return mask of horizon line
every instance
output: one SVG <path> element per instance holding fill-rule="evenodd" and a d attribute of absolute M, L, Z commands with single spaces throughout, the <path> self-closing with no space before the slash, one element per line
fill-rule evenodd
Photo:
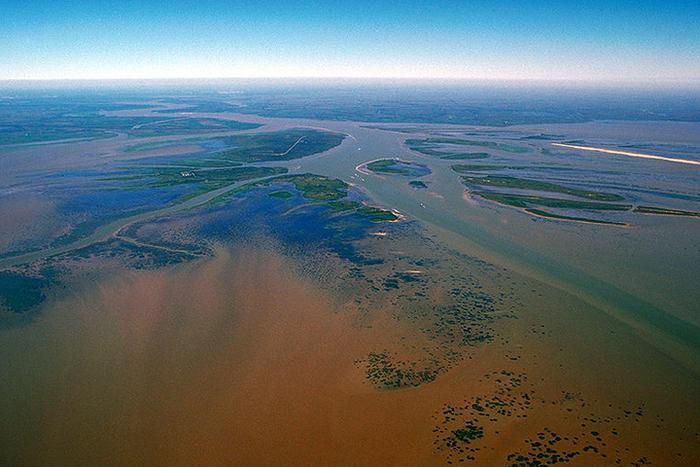
<path fill-rule="evenodd" d="M 142 77 L 48 78 L 0 78 L 0 86 L 6 87 L 15 85 L 30 84 L 34 85 L 44 83 L 50 84 L 129 83 L 187 82 L 257 81 L 298 82 L 308 81 L 325 82 L 390 82 L 415 83 L 426 82 L 441 83 L 506 84 L 582 85 L 586 86 L 639 87 L 645 88 L 679 86 L 700 88 L 700 78 L 687 79 L 673 78 L 650 80 L 609 80 L 558 78 L 497 78 L 475 77 L 436 77 L 378 76 L 231 76 L 205 77 Z"/>

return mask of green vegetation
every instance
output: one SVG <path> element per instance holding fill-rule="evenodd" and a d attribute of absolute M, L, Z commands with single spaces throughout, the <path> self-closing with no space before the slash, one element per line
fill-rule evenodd
<path fill-rule="evenodd" d="M 342 143 L 345 136 L 341 134 L 324 131 L 300 128 L 268 133 L 245 134 L 226 137 L 221 139 L 229 149 L 216 153 L 215 157 L 229 161 L 248 162 L 277 161 L 291 160 L 326 151 Z"/>
<path fill-rule="evenodd" d="M 466 422 L 464 427 L 457 429 L 453 431 L 453 435 L 460 441 L 467 442 L 467 443 L 473 440 L 481 438 L 484 436 L 484 428 L 470 421 L 471 422 Z"/>
<path fill-rule="evenodd" d="M 403 166 L 397 165 L 400 161 L 397 159 L 383 159 L 381 160 L 374 161 L 365 166 L 370 170 L 377 173 L 400 174 L 405 175 L 410 173 L 409 169 Z"/>
<path fill-rule="evenodd" d="M 207 158 L 207 163 L 203 164 L 197 159 L 176 163 L 191 163 L 208 166 L 224 163 L 230 164 L 254 162 L 291 160 L 326 151 L 340 144 L 344 138 L 342 134 L 310 129 L 299 128 L 269 133 L 259 133 L 210 138 L 192 138 L 176 141 L 149 142 L 126 147 L 125 152 L 136 152 L 186 144 L 195 144 L 207 141 L 217 142 L 227 148 Z M 162 135 L 160 126 L 165 124 L 157 121 L 158 125 L 143 127 Z M 234 123 L 242 125 L 240 122 L 226 121 L 232 127 Z M 177 118 L 177 122 L 183 122 Z"/>
<path fill-rule="evenodd" d="M 437 372 L 431 369 L 415 370 L 409 365 L 402 362 L 395 363 L 386 352 L 377 353 L 372 352 L 368 354 L 367 362 L 366 375 L 367 379 L 376 386 L 386 389 L 395 389 L 405 387 L 414 387 L 434 381 L 437 376 Z"/>
<path fill-rule="evenodd" d="M 559 193 L 599 201 L 624 201 L 624 197 L 617 194 L 582 190 L 542 181 L 506 176 L 488 175 L 484 177 L 462 177 L 464 182 L 471 185 L 489 186 L 501 188 L 510 188 Z"/>
<path fill-rule="evenodd" d="M 117 136 L 117 134 L 113 132 L 97 129 L 63 128 L 32 128 L 27 130 L 9 131 L 0 128 L 0 145 L 35 143 L 51 141 L 56 141 L 72 139 L 79 140 L 106 138 Z"/>
<path fill-rule="evenodd" d="M 282 199 L 288 199 L 293 197 L 294 196 L 291 192 L 284 190 L 279 190 L 268 193 L 268 196 L 275 198 Z"/>
<path fill-rule="evenodd" d="M 412 150 L 423 154 L 438 157 L 447 160 L 458 160 L 479 159 L 488 158 L 490 154 L 482 152 L 458 152 L 443 148 L 437 140 L 441 140 L 443 138 L 429 138 L 425 139 L 407 139 L 405 142 L 408 147 Z"/>
<path fill-rule="evenodd" d="M 397 271 L 390 276 L 386 277 L 383 281 L 384 290 L 399 289 L 401 284 L 414 283 L 418 283 L 425 282 L 423 278 L 419 275 L 405 272 L 401 272 Z"/>
<path fill-rule="evenodd" d="M 375 125 L 362 125 L 359 127 L 363 128 L 381 130 L 402 133 L 414 133 L 419 132 L 424 130 L 420 128 L 402 127 L 379 126 Z"/>
<path fill-rule="evenodd" d="M 435 149 L 436 146 L 425 142 L 428 140 L 411 139 L 407 139 L 405 142 L 408 147 L 412 150 L 426 155 L 441 157 L 446 156 L 453 154 Z"/>
<path fill-rule="evenodd" d="M 145 168 L 139 173 L 128 172 L 123 174 L 119 174 L 109 177 L 110 180 L 123 180 L 131 183 L 127 188 L 137 189 L 146 188 L 160 188 L 186 184 L 195 184 L 212 189 L 222 187 L 236 182 L 253 179 L 283 174 L 287 172 L 287 168 L 277 167 L 259 167 L 247 166 L 245 167 L 234 167 L 205 170 L 193 170 L 177 168 Z"/>
<path fill-rule="evenodd" d="M 188 107 L 171 108 L 155 110 L 156 112 L 166 114 L 178 114 L 186 112 L 191 113 L 212 113 L 235 112 L 240 110 L 239 106 L 226 102 L 202 100 L 198 98 L 179 98 L 172 98 L 162 99 L 161 101 L 165 103 L 181 105 L 185 105 Z"/>
<path fill-rule="evenodd" d="M 467 140 L 455 138 L 439 137 L 431 137 L 424 139 L 407 139 L 406 143 L 410 149 L 428 155 L 436 156 L 445 159 L 476 159 L 489 157 L 489 153 L 471 153 L 461 154 L 457 151 L 451 150 L 445 147 L 445 145 L 462 146 L 473 146 L 482 147 L 499 150 L 506 152 L 520 154 L 529 152 L 529 148 L 493 141 Z"/>
<path fill-rule="evenodd" d="M 169 118 L 133 126 L 128 131 L 129 136 L 134 137 L 147 137 L 182 134 L 224 131 L 238 131 L 252 129 L 263 126 L 259 124 L 220 119 L 187 117 L 189 118 Z"/>
<path fill-rule="evenodd" d="M 67 139 L 90 139 L 112 137 L 119 133 L 125 133 L 132 137 L 148 137 L 169 135 L 192 134 L 221 131 L 247 130 L 262 126 L 258 124 L 208 118 L 119 117 L 102 115 L 94 111 L 82 113 L 67 112 L 52 117 L 50 109 L 47 116 L 41 116 L 26 122 L 20 120 L 4 126 L 0 120 L 0 144 L 10 144 L 52 141 Z"/>
<path fill-rule="evenodd" d="M 623 226 L 628 224 L 621 222 L 608 221 L 588 218 L 572 216 L 568 216 L 556 214 L 545 211 L 539 209 L 531 208 L 527 208 L 525 211 L 534 215 L 555 219 L 573 221 L 594 223 L 599 224 L 618 225 Z"/>
<path fill-rule="evenodd" d="M 518 139 L 525 140 L 530 140 L 549 141 L 561 139 L 564 138 L 560 135 L 541 134 L 537 135 L 533 135 L 525 136 Z"/>
<path fill-rule="evenodd" d="M 192 169 L 229 168 L 245 165 L 241 163 L 232 162 L 202 158 L 203 159 L 183 159 L 160 164 L 136 164 L 117 167 L 118 170 L 128 171 L 131 170 L 156 169 L 177 169 L 181 170 Z"/>
<path fill-rule="evenodd" d="M 209 140 L 206 138 L 198 137 L 189 138 L 164 141 L 154 141 L 134 144 L 127 146 L 124 150 L 125 153 L 132 153 L 157 149 L 173 146 L 173 147 L 188 144 L 194 144 Z"/>
<path fill-rule="evenodd" d="M 626 211 L 632 209 L 631 205 L 604 203 L 553 198 L 529 195 L 520 195 L 508 193 L 488 192 L 477 192 L 472 193 L 485 199 L 505 205 L 521 208 L 528 208 L 532 205 L 566 209 L 606 210 L 615 211 Z"/>
<path fill-rule="evenodd" d="M 422 189 L 426 189 L 429 187 L 428 186 L 425 182 L 418 180 L 413 180 L 409 182 L 409 185 L 415 188 Z"/>
<path fill-rule="evenodd" d="M 481 152 L 469 152 L 465 153 L 459 153 L 442 156 L 441 159 L 448 160 L 469 160 L 482 159 L 490 157 L 489 153 Z"/>
<path fill-rule="evenodd" d="M 300 192 L 304 198 L 311 200 L 327 202 L 328 201 L 333 202 L 347 196 L 348 192 L 348 185 L 343 181 L 309 173 L 304 174 L 286 175 L 251 182 L 243 185 L 227 193 L 222 194 L 210 200 L 209 205 L 214 205 L 225 201 L 231 197 L 251 190 L 255 188 L 264 187 L 285 183 L 292 184 L 296 190 Z M 339 203 L 345 203 L 345 201 L 339 201 Z"/>
<path fill-rule="evenodd" d="M 394 123 L 401 127 L 414 128 L 422 124 L 478 125 L 503 127 L 524 124 L 571 123 L 598 120 L 645 120 L 662 118 L 671 120 L 700 121 L 700 110 L 680 99 L 665 99 L 662 104 L 657 100 L 649 98 L 640 100 L 637 96 L 619 96 L 618 105 L 611 106 L 606 99 L 592 98 L 593 94 L 588 94 L 586 105 L 582 105 L 582 99 L 572 99 L 570 95 L 551 89 L 543 99 L 535 96 L 515 100 L 505 92 L 500 91 L 487 96 L 479 91 L 461 93 L 447 92 L 418 92 L 408 88 L 394 92 L 379 92 L 375 89 L 365 89 L 357 88 L 350 92 L 341 87 L 320 92 L 316 89 L 298 90 L 294 92 L 257 92 L 239 94 L 235 105 L 224 102 L 230 96 L 193 96 L 186 99 L 178 98 L 178 103 L 192 106 L 185 111 L 230 111 L 270 117 L 305 118 L 324 120 L 365 122 L 369 125 L 381 123 Z M 168 112 L 182 112 L 182 109 L 173 109 Z M 655 112 L 650 112 L 650 108 L 659 109 Z"/>
<path fill-rule="evenodd" d="M 143 164 L 134 166 L 122 167 L 128 169 L 149 167 L 154 168 L 199 169 L 222 168 L 230 168 L 245 165 L 241 163 L 236 162 L 217 160 L 203 158 L 201 159 L 182 159 L 168 163 L 148 165 Z"/>
<path fill-rule="evenodd" d="M 121 236 L 105 241 L 92 244 L 85 247 L 65 254 L 67 258 L 84 260 L 99 257 L 118 257 L 128 266 L 135 269 L 155 269 L 165 266 L 178 264 L 209 253 L 206 249 L 192 245 L 182 244 L 169 244 L 160 240 L 157 245 L 136 244 L 128 236 Z"/>
<path fill-rule="evenodd" d="M 456 172 L 461 174 L 478 171 L 496 170 L 504 168 L 503 166 L 490 165 L 462 164 L 451 165 L 451 169 Z"/>
<path fill-rule="evenodd" d="M 667 208 L 646 206 L 638 206 L 634 208 L 634 212 L 639 213 L 645 214 L 666 215 L 680 216 L 695 217 L 700 217 L 700 212 L 694 211 L 679 210 Z"/>
<path fill-rule="evenodd" d="M 0 102 L 0 145 L 52 141 L 68 139 L 89 139 L 113 137 L 118 133 L 125 133 L 132 137 L 145 137 L 181 134 L 194 134 L 218 131 L 244 130 L 259 127 L 258 124 L 211 118 L 181 117 L 106 116 L 100 111 L 109 111 L 148 108 L 152 105 L 122 104 L 105 101 L 96 101 L 84 96 L 76 96 L 70 99 L 61 100 L 54 98 L 19 98 Z"/>
<path fill-rule="evenodd" d="M 338 179 L 334 179 L 319 175 L 306 173 L 297 175 L 287 175 L 252 183 L 240 188 L 244 190 L 257 186 L 267 186 L 282 183 L 290 183 L 307 199 L 324 202 L 335 213 L 354 211 L 366 217 L 372 222 L 384 222 L 398 220 L 397 216 L 390 211 L 371 206 L 365 206 L 353 200 L 344 199 L 348 194 L 349 185 Z"/>
<path fill-rule="evenodd" d="M 345 212 L 355 210 L 361 206 L 361 204 L 355 201 L 349 200 L 341 200 L 337 201 L 332 201 L 327 204 L 333 212 Z"/>
<path fill-rule="evenodd" d="M 364 215 L 369 218 L 370 222 L 389 222 L 397 220 L 397 216 L 390 211 L 375 207 L 369 206 L 364 206 L 357 209 L 357 212 Z"/>
<path fill-rule="evenodd" d="M 366 167 L 373 172 L 393 175 L 397 175 L 419 177 L 429 174 L 430 170 L 427 166 L 418 163 L 405 161 L 398 159 L 381 159 L 368 163 Z"/>
<path fill-rule="evenodd" d="M 332 212 L 339 213 L 354 211 L 368 218 L 372 222 L 384 222 L 397 220 L 397 217 L 390 211 L 375 207 L 369 206 L 365 206 L 353 200 L 340 200 L 338 201 L 332 201 L 326 204 L 330 207 Z"/>
<path fill-rule="evenodd" d="M 157 121 L 158 117 L 107 117 L 98 113 L 101 108 L 108 110 L 113 106 L 106 105 L 97 107 L 90 105 L 84 106 L 67 104 L 63 105 L 54 104 L 38 105 L 9 100 L 0 104 L 0 145 L 29 143 L 62 140 L 67 139 L 89 139 L 104 138 L 116 136 L 117 132 L 125 132 L 135 125 Z"/>
<path fill-rule="evenodd" d="M 506 152 L 517 154 L 521 154 L 529 152 L 528 148 L 521 146 L 503 143 L 496 143 L 488 141 L 466 141 L 461 144 L 467 144 L 475 146 L 479 146 L 493 148 Z"/>
<path fill-rule="evenodd" d="M 263 182 L 265 185 L 281 183 L 291 183 L 305 198 L 320 201 L 332 201 L 347 197 L 348 185 L 339 179 L 333 179 L 323 176 L 306 173 L 306 174 L 282 176 Z"/>
<path fill-rule="evenodd" d="M 341 180 L 309 173 L 304 174 L 286 175 L 248 183 L 236 189 L 210 200 L 209 205 L 216 205 L 228 199 L 232 196 L 243 193 L 255 188 L 271 186 L 282 184 L 290 184 L 307 199 L 329 207 L 331 213 L 349 213 L 354 212 L 367 218 L 372 222 L 381 222 L 394 221 L 399 218 L 390 211 L 376 207 L 363 205 L 356 201 L 344 198 L 348 196 L 349 185 Z M 267 194 L 273 197 L 287 200 L 292 194 L 286 190 L 280 189 Z"/>

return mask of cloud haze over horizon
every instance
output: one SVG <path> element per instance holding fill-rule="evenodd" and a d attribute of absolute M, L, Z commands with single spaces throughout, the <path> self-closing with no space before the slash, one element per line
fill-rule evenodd
<path fill-rule="evenodd" d="M 525 1 L 486 1 L 436 2 L 418 1 L 370 2 L 236 2 L 216 3 L 173 0 L 168 2 L 101 2 L 40 1 L 0 6 L 0 80 L 39 79 L 203 78 L 236 77 L 396 78 L 606 81 L 652 83 L 675 82 L 700 83 L 700 6 L 699 2 L 623 1 L 537 2 Z"/>

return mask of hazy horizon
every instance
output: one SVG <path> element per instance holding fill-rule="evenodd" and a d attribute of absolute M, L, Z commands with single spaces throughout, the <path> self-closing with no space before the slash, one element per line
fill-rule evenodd
<path fill-rule="evenodd" d="M 160 87 L 167 88 L 215 88 L 224 86 L 259 87 L 328 87 L 405 88 L 418 87 L 438 89 L 468 90 L 472 89 L 517 90 L 609 90 L 633 92 L 638 91 L 678 91 L 695 92 L 700 91 L 700 79 L 691 81 L 674 80 L 640 81 L 586 80 L 565 80 L 557 79 L 547 80 L 525 79 L 449 78 L 358 77 L 277 77 L 262 76 L 258 77 L 199 77 L 137 78 L 32 79 L 0 79 L 0 89 L 30 90 L 51 89 L 83 89 L 87 88 L 104 89 L 148 89 Z"/>

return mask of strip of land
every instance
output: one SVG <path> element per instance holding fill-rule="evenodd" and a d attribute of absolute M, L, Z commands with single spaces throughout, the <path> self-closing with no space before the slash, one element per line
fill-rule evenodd
<path fill-rule="evenodd" d="M 614 150 L 602 148 L 574 145 L 559 143 L 551 143 L 553 146 L 595 152 L 633 157 L 647 159 L 661 160 L 669 162 L 680 163 L 694 165 L 700 165 L 700 161 L 691 160 L 654 155 L 630 152 L 626 151 Z"/>
<path fill-rule="evenodd" d="M 116 220 L 97 228 L 94 232 L 71 243 L 59 246 L 46 248 L 41 250 L 6 258 L 0 259 L 0 269 L 4 269 L 80 249 L 95 243 L 103 241 L 118 235 L 121 230 L 133 223 L 194 208 L 204 204 L 217 197 L 232 191 L 252 181 L 250 180 L 242 180 L 213 190 L 207 191 L 177 204 L 172 204 L 163 208 L 137 214 Z M 253 181 L 259 182 L 276 177 L 275 176 L 263 177 Z"/>
<path fill-rule="evenodd" d="M 690 211 L 673 209 L 660 207 L 644 206 L 637 206 L 634 210 L 634 212 L 645 214 L 664 215 L 686 216 L 689 217 L 700 217 L 700 212 L 694 211 Z"/>

